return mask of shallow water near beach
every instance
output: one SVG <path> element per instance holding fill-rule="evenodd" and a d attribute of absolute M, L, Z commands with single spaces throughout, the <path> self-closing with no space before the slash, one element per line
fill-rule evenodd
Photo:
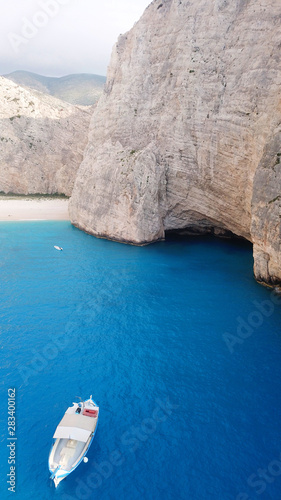
<path fill-rule="evenodd" d="M 281 309 L 271 291 L 257 284 L 253 278 L 252 246 L 244 242 L 204 238 L 173 239 L 141 248 L 97 239 L 78 230 L 66 222 L 0 223 L 0 237 L 1 419 L 0 498 L 6 500 L 14 497 L 23 500 L 75 499 L 126 500 L 250 500 L 254 499 L 279 500 L 281 485 Z M 76 397 L 88 398 L 91 394 L 100 407 L 100 419 L 96 435 L 88 454 L 89 463 L 81 464 L 56 490 L 49 478 L 48 457 L 54 431 L 64 412 Z M 9 492 L 7 483 L 8 465 L 7 391 L 16 387 L 16 493 Z M 63 252 L 55 251 L 54 244 L 63 247 Z M 263 479 L 257 476 L 265 470 Z"/>

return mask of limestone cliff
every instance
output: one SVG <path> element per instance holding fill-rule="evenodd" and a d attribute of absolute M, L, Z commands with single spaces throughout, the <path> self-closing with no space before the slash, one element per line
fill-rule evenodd
<path fill-rule="evenodd" d="M 83 157 L 83 151 L 86 145 L 88 129 L 91 116 L 90 108 L 80 108 L 43 94 L 23 88 L 4 78 L 0 77 L 0 97 L 1 101 L 0 112 L 0 191 L 21 194 L 44 193 L 50 194 L 55 193 L 71 194 L 76 174 Z"/>
<path fill-rule="evenodd" d="M 281 113 L 280 90 L 281 4 L 279 0 L 242 0 L 155 0 L 148 7 L 140 20 L 131 31 L 120 37 L 113 51 L 105 91 L 96 108 L 91 123 L 89 141 L 76 181 L 70 204 L 71 219 L 75 225 L 95 235 L 140 244 L 164 238 L 166 230 L 184 228 L 203 231 L 212 230 L 219 233 L 229 230 L 254 242 L 256 277 L 266 281 L 279 281 L 281 277 L 280 246 L 281 164 Z"/>

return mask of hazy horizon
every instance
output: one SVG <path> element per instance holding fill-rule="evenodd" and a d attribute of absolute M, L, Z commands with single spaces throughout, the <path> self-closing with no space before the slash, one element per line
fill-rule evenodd
<path fill-rule="evenodd" d="M 121 0 L 117 2 L 113 0 L 106 0 L 102 3 L 97 0 L 27 0 L 23 3 L 16 0 L 12 0 L 8 5 L 2 1 L 1 14 L 0 75 L 8 74 L 17 71 L 26 71 L 49 77 L 60 77 L 72 74 L 90 74 L 106 76 L 112 50 L 120 34 L 127 32 L 138 21 L 146 7 L 150 4 L 150 0 Z"/>
<path fill-rule="evenodd" d="M 3 76 L 12 74 L 18 72 L 24 72 L 48 78 L 63 78 L 69 76 L 82 75 L 86 75 L 102 77 L 106 78 L 106 75 L 103 75 L 95 73 L 88 73 L 84 72 L 78 73 L 71 73 L 63 74 L 59 76 L 53 76 L 41 73 L 37 73 L 33 71 L 29 71 L 24 69 L 19 69 L 21 70 L 14 70 L 8 73 L 0 73 L 0 76 Z"/>

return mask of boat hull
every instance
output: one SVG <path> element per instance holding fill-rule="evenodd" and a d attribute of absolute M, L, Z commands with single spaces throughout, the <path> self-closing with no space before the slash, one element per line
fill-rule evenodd
<path fill-rule="evenodd" d="M 97 429 L 99 412 L 99 408 L 94 401 L 90 399 L 84 402 L 82 408 L 82 417 L 77 415 L 78 411 L 77 410 L 81 404 L 73 403 L 73 406 L 68 409 L 65 415 L 69 416 L 74 415 L 77 422 L 86 423 L 86 427 L 90 428 L 88 439 L 85 442 L 74 439 L 82 433 L 82 440 L 84 431 L 79 428 L 67 428 L 58 426 L 58 427 L 54 436 L 55 439 L 49 454 L 49 470 L 51 474 L 51 479 L 54 481 L 55 487 L 64 479 L 75 470 L 85 457 L 92 443 Z M 56 438 L 57 434 L 64 433 L 69 434 L 74 434 L 74 436 L 69 435 L 68 439 L 64 434 Z M 65 416 L 61 423 L 64 424 L 67 420 Z"/>

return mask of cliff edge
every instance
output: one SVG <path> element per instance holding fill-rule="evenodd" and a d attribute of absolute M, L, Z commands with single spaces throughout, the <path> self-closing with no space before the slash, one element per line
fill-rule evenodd
<path fill-rule="evenodd" d="M 280 239 L 281 171 L 281 100 L 280 96 L 281 70 L 280 60 L 281 32 L 280 24 L 281 8 L 280 0 L 265 1 L 245 0 L 155 0 L 148 7 L 140 20 L 131 31 L 120 37 L 113 51 L 105 90 L 95 109 L 91 122 L 89 140 L 76 180 L 70 204 L 70 214 L 73 224 L 94 235 L 137 244 L 143 244 L 164 238 L 167 230 L 188 228 L 193 231 L 222 233 L 229 231 L 254 243 L 255 273 L 257 279 L 271 283 L 281 282 Z"/>

